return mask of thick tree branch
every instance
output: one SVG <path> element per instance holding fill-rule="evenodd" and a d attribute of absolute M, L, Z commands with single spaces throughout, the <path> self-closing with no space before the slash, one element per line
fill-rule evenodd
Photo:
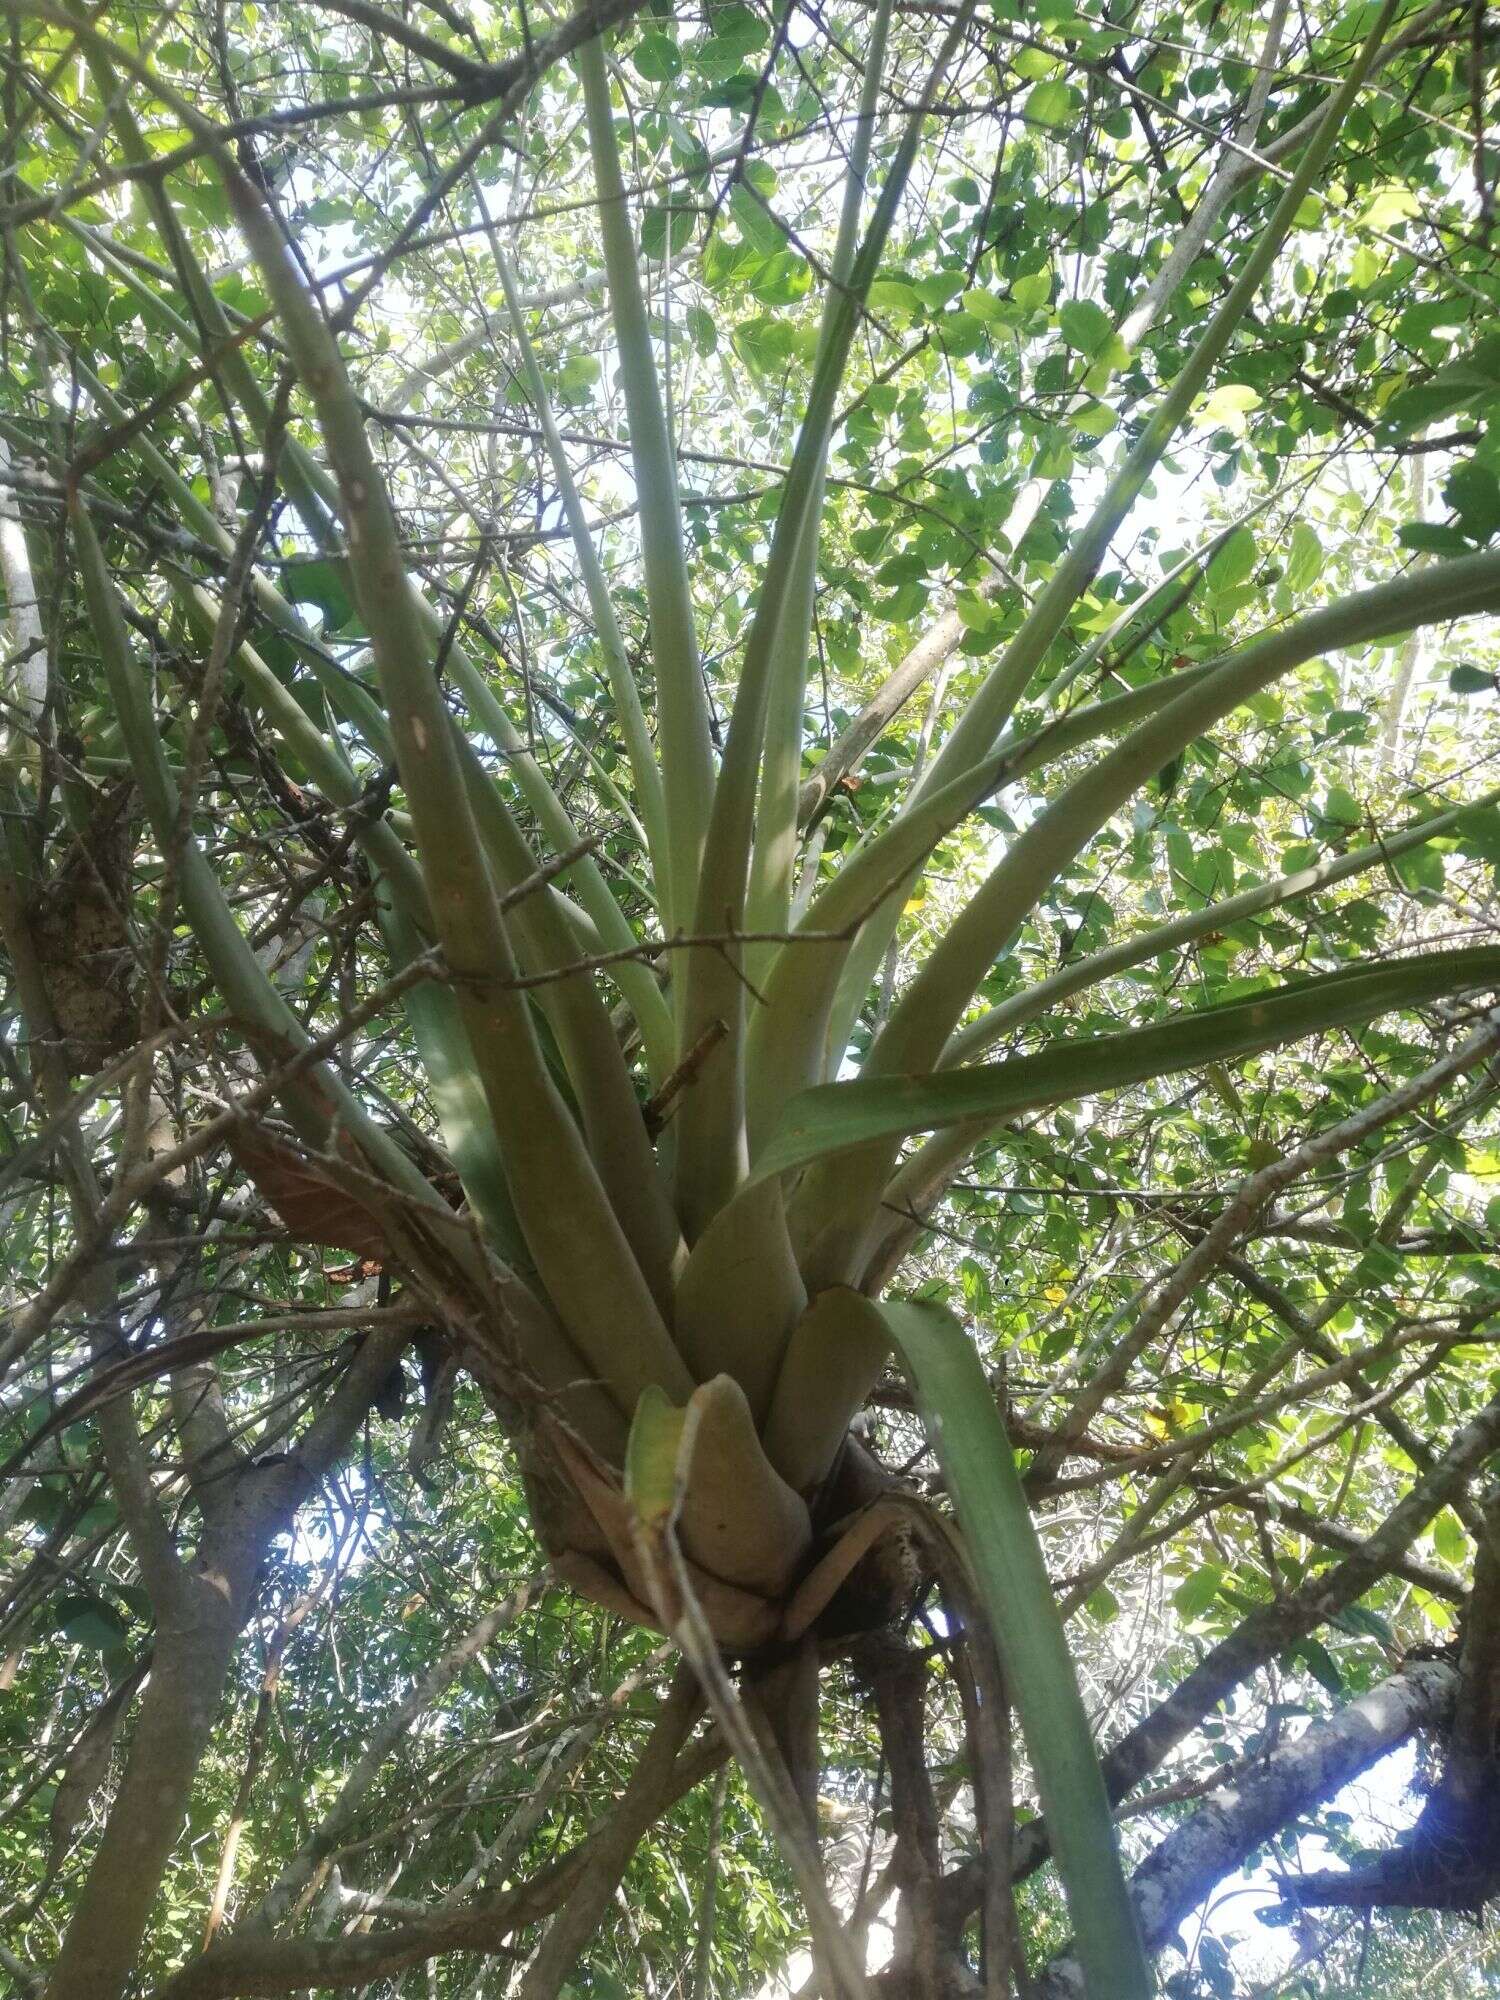
<path fill-rule="evenodd" d="M 1310 1726 L 1294 1743 L 1283 1745 L 1175 1828 L 1133 1875 L 1130 1888 L 1147 1949 L 1155 1953 L 1168 1945 L 1184 1919 L 1254 1850 L 1284 1826 L 1336 1792 L 1417 1731 L 1443 1727 L 1453 1709 L 1457 1677 L 1451 1664 L 1416 1662 L 1332 1716 Z M 1085 1991 L 1077 1961 L 1067 1952 L 1050 1962 L 1038 1985 L 1039 2000 L 1080 2000 Z"/>
<path fill-rule="evenodd" d="M 1290 1879 L 1284 1886 L 1286 1897 L 1300 1905 L 1428 1907 L 1476 1912 L 1500 1892 L 1500 1488 L 1496 1488 L 1480 1514 L 1481 1536 L 1459 1663 L 1454 1716 L 1443 1773 L 1409 1835 L 1359 1866 Z"/>

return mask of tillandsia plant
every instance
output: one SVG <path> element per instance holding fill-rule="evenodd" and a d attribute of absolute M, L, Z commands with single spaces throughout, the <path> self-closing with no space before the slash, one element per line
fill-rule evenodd
<path fill-rule="evenodd" d="M 174 1997 L 377 1988 L 555 1920 L 519 1979 L 526 2000 L 561 1991 L 653 1822 L 732 1750 L 804 1900 L 825 1995 L 864 1989 L 863 1929 L 829 1901 L 818 1856 L 820 1677 L 850 1658 L 869 1671 L 895 1798 L 901 1991 L 1147 1995 L 1151 1959 L 1214 1881 L 1376 1749 L 1459 1710 L 1433 1821 L 1366 1899 L 1474 1905 L 1497 1888 L 1494 1520 L 1468 1492 L 1500 1442 L 1500 1401 L 1468 1389 L 1415 1433 L 1382 1388 L 1409 1343 L 1472 1353 L 1494 1308 L 1462 1231 L 1438 1320 L 1381 1299 L 1445 1145 L 1489 1116 L 1500 1035 L 1489 616 L 1500 610 L 1493 142 L 1485 137 L 1495 32 L 1482 7 L 1386 0 L 1299 22 L 1271 6 L 1023 9 L 983 0 L 683 11 L 596 0 L 571 14 L 332 0 L 132 7 L 4 0 L 5 846 L 0 922 L 10 968 L 13 1430 L 10 1480 L 98 1479 L 153 1651 L 122 1660 L 60 1783 L 35 1925 L 131 1714 L 120 1790 L 54 1942 L 6 1947 L 13 1976 L 53 2000 L 116 2000 L 149 1959 Z M 520 1877 L 490 1851 L 436 1904 L 374 1895 L 356 1931 L 322 1936 L 310 1914 L 398 1722 L 223 1937 L 240 1834 L 304 1601 L 278 1625 L 199 1956 L 168 1977 L 153 1913 L 273 1556 L 367 1431 L 413 1352 L 428 1398 L 411 1469 L 428 1478 L 461 1380 L 516 1466 L 553 1582 L 684 1660 L 615 1812 L 572 1856 Z M 1265 1416 L 1346 1387 L 1363 1435 L 1375 1421 L 1409 1477 L 1331 1568 L 1279 1573 L 1100 1761 L 1065 1622 L 1221 1480 L 1253 1501 L 1272 1474 L 1222 1462 Z M 1304 1758 L 1202 1855 L 1164 1847 L 1128 1885 L 1111 1808 L 1249 1680 L 1353 1608 L 1451 1502 L 1480 1551 L 1464 1660 Z M 1090 1125 L 1145 1104 L 1155 1133 L 1207 1090 L 1224 1115 L 1218 1199 L 1161 1210 L 1180 1251 L 1149 1278 L 1059 1217 L 1097 1321 L 1075 1348 L 1005 1295 L 1022 1225 L 984 1222 L 991 1277 L 941 1264 L 982 1160 L 1091 1196 Z M 969 1648 L 964 1715 L 980 1861 L 948 1873 L 907 1672 L 883 1653 L 935 1590 L 944 1644 Z M 1130 1404 L 1141 1369 L 1171 1377 L 1181 1316 L 1231 1266 L 1282 1328 L 1249 1344 L 1230 1393 L 1176 1396 L 1144 1439 Z M 1242 1254 L 1294 1183 L 1393 1158 L 1390 1208 L 1307 1243 L 1354 1256 L 1279 1291 Z M 1137 1482 L 1111 1542 L 1059 1603 L 1031 1514 L 1112 1453 Z M 1037 1982 L 1010 1885 L 1052 1854 L 1073 1938 Z M 355 1288 L 348 1304 L 244 1311 L 275 1296 L 265 1244 Z M 1009 1398 L 997 1324 L 1018 1363 L 1068 1362 L 1027 1413 Z M 236 1189 L 252 1247 L 214 1252 L 223 1298 L 192 1277 Z M 1010 1822 L 1010 1710 L 1037 1802 L 1028 1856 Z M 905 1474 L 871 1442 L 872 1396 L 917 1440 Z M 1434 630 L 1468 651 L 1438 696 L 1417 675 Z M 223 1366 L 276 1334 L 259 1401 Z M 1325 759 L 1315 842 L 1286 841 Z M 1375 814 L 1337 775 L 1364 742 Z M 1390 525 L 1391 494 L 1431 502 L 1449 517 Z M 717 468 L 756 486 L 707 495 L 687 482 Z"/>

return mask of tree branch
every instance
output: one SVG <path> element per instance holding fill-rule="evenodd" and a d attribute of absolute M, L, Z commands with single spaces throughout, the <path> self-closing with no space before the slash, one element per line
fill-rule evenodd
<path fill-rule="evenodd" d="M 1452 1665 L 1429 1661 L 1414 1663 L 1334 1715 L 1311 1725 L 1294 1743 L 1280 1747 L 1172 1831 L 1135 1872 L 1130 1886 L 1146 1948 L 1154 1954 L 1168 1944 L 1187 1915 L 1256 1848 L 1311 1806 L 1330 1797 L 1416 1731 L 1444 1726 L 1453 1709 L 1457 1678 Z M 1037 1987 L 1040 2000 L 1082 2000 L 1084 1989 L 1078 1961 L 1066 1952 L 1050 1962 Z"/>

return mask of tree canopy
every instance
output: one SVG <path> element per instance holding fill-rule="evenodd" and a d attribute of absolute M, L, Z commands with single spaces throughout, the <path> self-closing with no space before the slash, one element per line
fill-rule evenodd
<path fill-rule="evenodd" d="M 1478 1914 L 1500 1893 L 1500 420 L 1498 23 L 1482 0 L 1292 8 L 1283 0 L 586 1 L 576 12 L 483 0 L 0 0 L 0 1273 L 0 1988 L 53 2000 L 328 1994 L 656 2000 L 1124 2000 L 1491 1993 L 1500 1961 Z"/>

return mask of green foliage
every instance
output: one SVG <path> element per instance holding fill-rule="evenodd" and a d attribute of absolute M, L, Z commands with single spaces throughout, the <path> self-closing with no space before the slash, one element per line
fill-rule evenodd
<path fill-rule="evenodd" d="M 976 1636 L 894 1531 L 820 1613 L 819 1740 L 774 1696 L 771 1733 L 817 1805 L 836 1901 L 899 1882 L 919 1939 L 925 1862 L 948 1872 L 949 1955 L 1007 1990 L 978 1864 L 1046 1809 L 1060 1861 L 1016 1888 L 1032 1970 L 1078 1935 L 1092 1995 L 1126 1987 L 1122 1879 L 1232 1771 L 1475 1625 L 1479 1474 L 1412 1530 L 1355 1597 L 1259 1656 L 1194 1721 L 1111 1833 L 1094 1760 L 1373 1532 L 1493 1398 L 1500 1157 L 1492 1066 L 1477 1063 L 1387 1123 L 1379 1108 L 1467 1034 L 1496 991 L 1500 357 L 1489 21 L 1471 6 L 1039 8 L 613 8 L 601 47 L 525 9 L 357 4 L 83 9 L 6 0 L 0 353 L 1 1216 L 5 1243 L 0 1928 L 17 1985 L 77 1943 L 111 1808 L 184 1643 L 183 1576 L 230 1576 L 238 1626 L 140 1940 L 136 1985 L 165 1999 L 200 1948 L 230 1823 L 229 1947 L 444 1649 L 552 1558 L 560 1574 L 388 1744 L 333 1844 L 273 1913 L 267 1949 L 323 1938 L 344 1988 L 449 1998 L 516 1980 L 566 1903 L 367 1972 L 357 1942 L 530 1882 L 616 1820 L 659 1716 L 666 1672 L 617 1533 L 631 1503 L 667 1534 L 692 1383 L 735 1373 L 787 1464 L 856 1429 L 813 1513 L 809 1576 L 865 1521 L 860 1455 L 965 1531 L 1020 1728 L 1003 1774 L 976 1718 Z M 805 1911 L 762 1811 L 737 1774 L 646 1816 L 556 1992 L 726 2000 L 804 1976 Z M 1481 1992 L 1488 1946 L 1454 1921 L 1381 1914 L 1364 1946 L 1331 1928 L 1305 1962 L 1230 1901 L 1147 1942 L 1171 1994 Z M 893 1292 L 897 1321 L 934 1334 L 911 1394 L 867 1339 L 807 1355 L 810 1299 Z M 1184 1259 L 1254 1174 L 1365 1116 L 1154 1317 Z M 1305 1826 L 1350 1855 L 1363 1831 L 1327 1799 L 1302 1799 L 1271 1837 L 1288 1865 Z M 890 1732 L 881 1645 L 920 1683 L 915 1765 Z M 1194 693 L 1304 632 L 1316 639 L 1211 708 Z M 307 1471 L 238 1545 L 225 1515 Z"/>

